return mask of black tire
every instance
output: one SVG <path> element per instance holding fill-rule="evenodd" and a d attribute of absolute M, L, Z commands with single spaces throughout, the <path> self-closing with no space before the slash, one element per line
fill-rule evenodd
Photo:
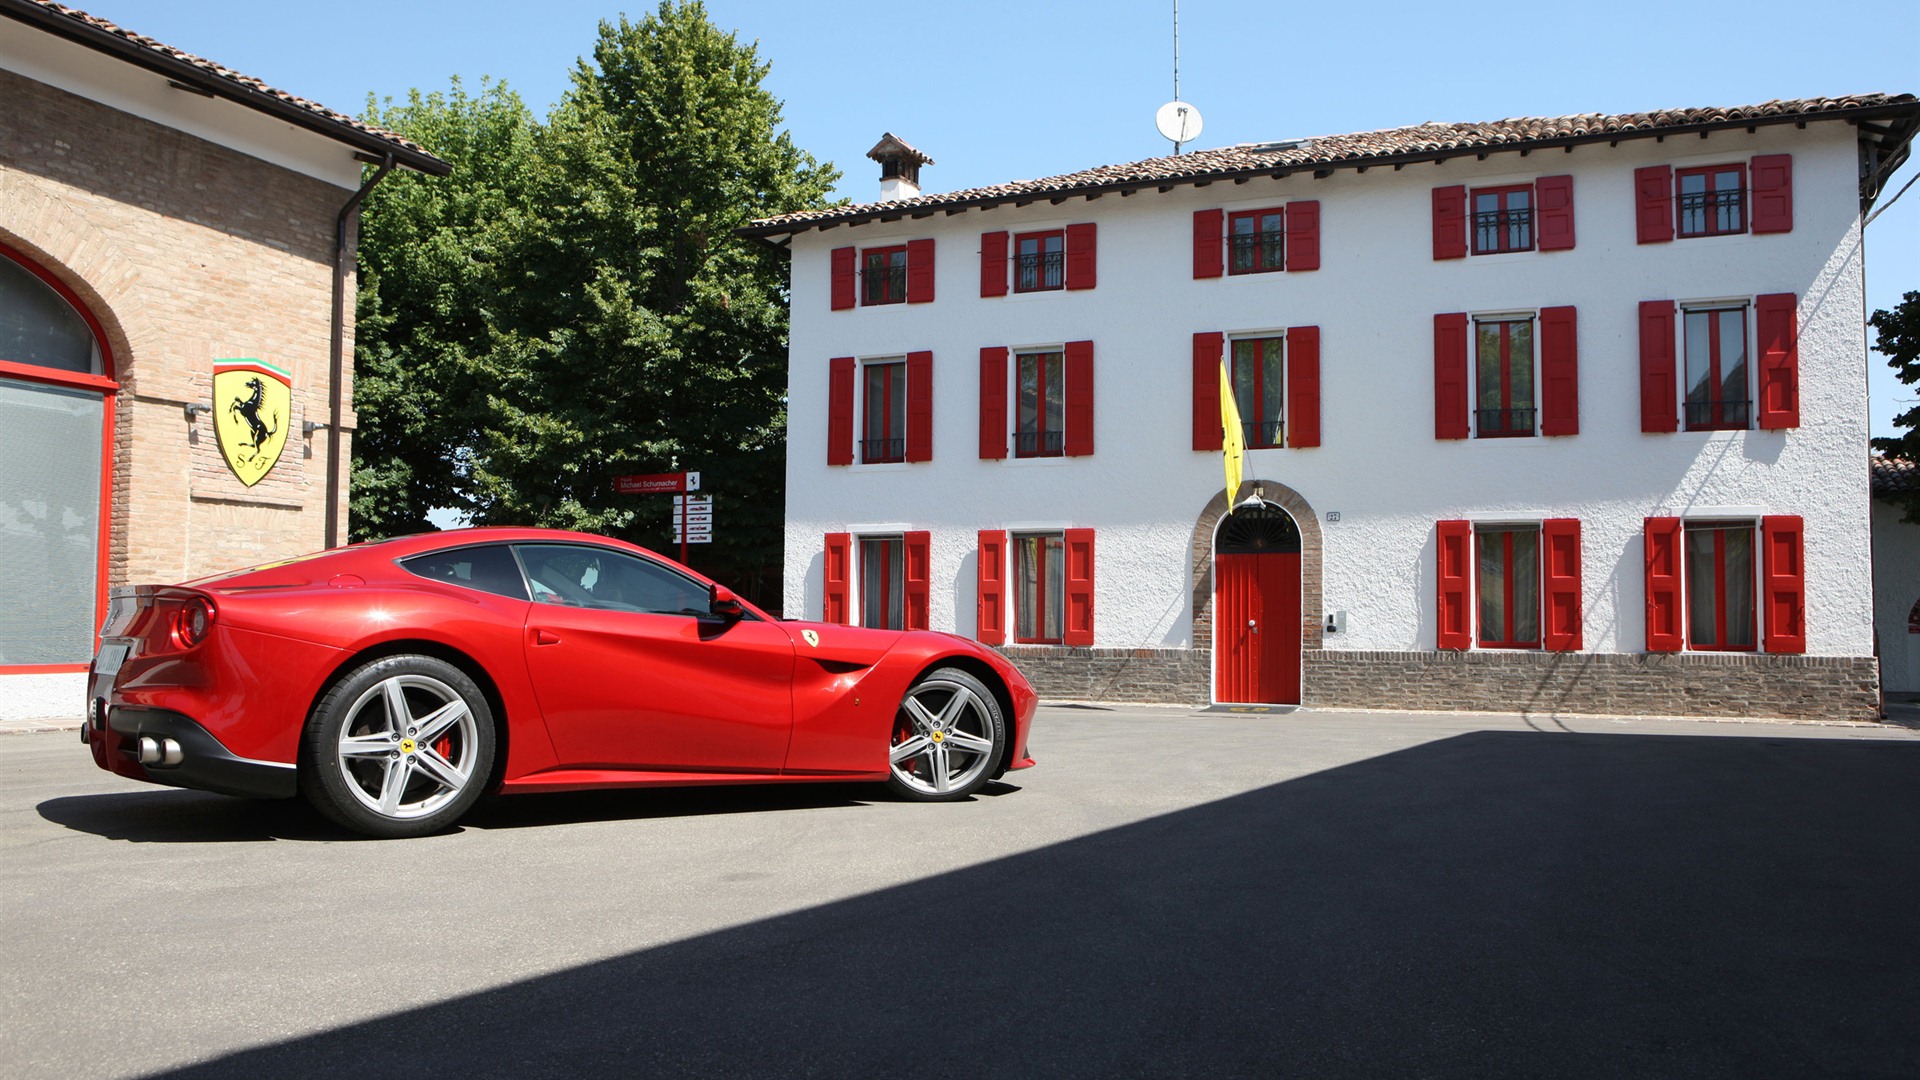
<path fill-rule="evenodd" d="M 314 709 L 303 732 L 300 760 L 300 790 L 323 815 L 347 829 L 379 839 L 425 836 L 449 828 L 475 803 L 489 779 L 496 746 L 494 719 L 484 694 L 462 670 L 435 657 L 407 654 L 374 660 L 354 670 L 331 688 Z"/>
<path fill-rule="evenodd" d="M 991 781 L 1006 747 L 1006 724 L 996 697 L 977 677 L 961 669 L 948 667 L 927 672 L 910 687 L 897 710 L 889 737 L 889 786 L 901 797 L 915 801 L 952 801 L 970 796 Z"/>

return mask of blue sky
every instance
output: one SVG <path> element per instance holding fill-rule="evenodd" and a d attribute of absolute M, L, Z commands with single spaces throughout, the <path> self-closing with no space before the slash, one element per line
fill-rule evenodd
<path fill-rule="evenodd" d="M 1744 4 L 1678 0 L 1476 8 L 1451 4 L 1286 5 L 1256 0 L 1185 0 L 1181 5 L 1181 97 L 1201 108 L 1207 126 L 1195 147 L 1375 129 L 1414 123 L 1733 104 L 1867 91 L 1920 92 L 1920 2 L 1871 0 L 1830 9 L 1766 0 Z M 863 202 L 876 194 L 875 168 L 861 156 L 888 129 L 935 158 L 922 176 L 929 191 L 952 190 L 1160 155 L 1171 149 L 1151 126 L 1155 109 L 1172 96 L 1171 0 L 976 0 L 968 5 L 708 0 L 714 22 L 758 43 L 797 144 L 846 172 L 841 192 Z M 233 0 L 78 0 L 87 11 L 342 111 L 362 113 L 368 96 L 445 87 L 452 77 L 504 79 L 541 114 L 564 92 L 573 63 L 590 48 L 598 21 L 653 11 L 653 4 L 607 0 L 334 1 L 319 5 Z M 1920 286 L 1920 184 L 1868 228 L 1868 309 L 1889 307 Z M 1915 398 L 1874 355 L 1871 380 L 1874 434 L 1893 434 L 1890 417 Z M 1889 196 L 1920 170 L 1910 161 L 1887 189 Z"/>

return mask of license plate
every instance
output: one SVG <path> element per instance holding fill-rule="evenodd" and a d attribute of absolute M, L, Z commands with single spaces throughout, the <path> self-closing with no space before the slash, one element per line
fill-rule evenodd
<path fill-rule="evenodd" d="M 110 686 L 113 677 L 131 653 L 131 644 L 123 642 L 108 642 L 103 644 L 94 662 L 94 677 Z"/>

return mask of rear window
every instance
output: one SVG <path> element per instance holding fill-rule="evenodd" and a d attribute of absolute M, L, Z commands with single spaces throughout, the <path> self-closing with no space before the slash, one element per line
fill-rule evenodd
<path fill-rule="evenodd" d="M 409 572 L 426 579 L 447 582 L 519 600 L 529 599 L 524 580 L 513 554 L 504 544 L 460 548 L 414 556 L 401 561 L 400 565 Z"/>

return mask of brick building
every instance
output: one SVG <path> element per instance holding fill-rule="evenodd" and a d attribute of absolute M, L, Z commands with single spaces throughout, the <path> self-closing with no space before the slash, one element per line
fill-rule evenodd
<path fill-rule="evenodd" d="M 919 193 L 924 155 L 893 136 L 881 141 L 882 200 L 782 216 L 743 231 L 789 250 L 792 270 L 785 612 L 791 616 L 955 631 L 1005 648 L 1049 697 L 1583 713 L 1872 717 L 1876 704 L 1861 221 L 1920 129 L 1914 96 L 1873 94 L 1734 107 L 1443 124 L 1213 149 L 949 194 Z M 1223 382 L 1239 406 L 1248 480 L 1227 493 L 1221 471 Z"/>
<path fill-rule="evenodd" d="M 330 546 L 345 537 L 346 477 L 354 418 L 351 406 L 354 211 L 368 186 L 394 167 L 444 175 L 449 167 L 407 140 L 80 12 L 40 0 L 0 1 L 0 453 L 0 718 L 79 714 L 84 704 L 84 673 L 111 584 L 181 579 Z"/>

